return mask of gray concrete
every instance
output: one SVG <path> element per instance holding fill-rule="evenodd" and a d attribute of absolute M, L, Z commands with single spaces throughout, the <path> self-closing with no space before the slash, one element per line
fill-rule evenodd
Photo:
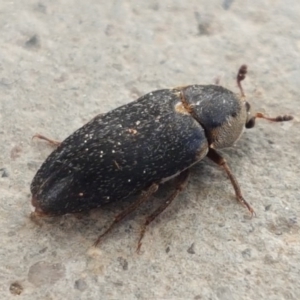
<path fill-rule="evenodd" d="M 127 1 L 23 0 L 10 1 L 2 0 L 0 4 L 0 65 L 1 143 L 0 166 L 1 170 L 0 217 L 0 299 L 265 299 L 300 299 L 300 262 L 299 219 L 300 215 L 299 150 L 300 9 L 300 1 L 254 0 L 250 1 L 206 0 Z M 98 248 L 92 247 L 93 242 L 120 209 L 112 207 L 92 212 L 80 219 L 68 216 L 35 224 L 28 218 L 31 211 L 29 185 L 37 169 L 51 151 L 51 147 L 45 143 L 30 139 L 37 132 L 62 140 L 94 116 L 126 103 L 151 90 L 195 83 L 210 84 L 220 75 L 222 85 L 237 91 L 234 79 L 237 69 L 243 62 L 249 65 L 249 75 L 244 84 L 247 96 L 253 107 L 270 115 L 294 113 L 295 121 L 283 124 L 274 124 L 264 121 L 257 122 L 257 127 L 245 133 L 235 148 L 223 151 L 242 187 L 245 197 L 255 209 L 258 217 L 250 219 L 246 210 L 235 201 L 232 189 L 224 173 L 207 160 L 193 168 L 187 190 L 149 227 L 144 240 L 141 256 L 135 253 L 139 229 L 144 219 L 171 189 L 173 185 L 168 183 L 153 200 L 128 218 L 109 235 Z"/>

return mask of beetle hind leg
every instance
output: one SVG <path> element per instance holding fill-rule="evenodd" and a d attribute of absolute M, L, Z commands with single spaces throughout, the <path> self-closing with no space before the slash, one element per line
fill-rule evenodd
<path fill-rule="evenodd" d="M 51 139 L 39 134 L 35 134 L 32 138 L 32 139 L 36 138 L 47 141 L 51 146 L 56 147 L 60 146 L 61 142 L 54 140 Z"/>
<path fill-rule="evenodd" d="M 157 184 L 153 184 L 145 191 L 143 191 L 141 196 L 134 202 L 123 211 L 119 214 L 115 216 L 115 218 L 113 222 L 107 229 L 104 233 L 100 235 L 94 244 L 94 246 L 97 246 L 100 242 L 103 237 L 112 230 L 115 225 L 121 221 L 128 215 L 135 210 L 144 202 L 150 198 L 152 194 L 154 194 L 158 189 L 159 185 Z"/>
<path fill-rule="evenodd" d="M 186 186 L 186 184 L 188 180 L 189 174 L 189 170 L 184 171 L 178 175 L 177 179 L 176 188 L 174 192 L 167 198 L 165 202 L 161 205 L 149 216 L 147 218 L 141 229 L 138 244 L 138 245 L 136 250 L 139 254 L 142 243 L 141 242 L 145 234 L 147 226 L 157 217 L 166 209 L 177 196 L 181 191 L 183 191 Z"/>

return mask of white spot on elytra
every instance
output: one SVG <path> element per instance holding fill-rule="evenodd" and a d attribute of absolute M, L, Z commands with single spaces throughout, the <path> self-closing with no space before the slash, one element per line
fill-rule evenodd
<path fill-rule="evenodd" d="M 112 153 L 115 153 L 115 150 L 112 150 Z"/>
<path fill-rule="evenodd" d="M 128 182 L 131 182 L 131 179 L 128 179 Z"/>
<path fill-rule="evenodd" d="M 138 121 L 137 120 L 136 125 L 138 125 L 142 122 Z"/>
<path fill-rule="evenodd" d="M 84 194 L 83 193 L 79 193 L 79 195 L 81 198 Z"/>

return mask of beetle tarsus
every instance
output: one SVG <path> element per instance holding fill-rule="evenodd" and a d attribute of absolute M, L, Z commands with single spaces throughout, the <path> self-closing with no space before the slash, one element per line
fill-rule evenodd
<path fill-rule="evenodd" d="M 123 211 L 115 217 L 114 221 L 113 222 L 107 229 L 104 233 L 100 235 L 94 244 L 95 247 L 99 244 L 102 238 L 113 229 L 114 226 L 122 220 L 128 215 L 139 207 L 140 205 L 151 197 L 151 195 L 155 193 L 159 187 L 158 184 L 152 184 L 147 190 L 143 192 L 141 196 L 133 203 Z"/>
<path fill-rule="evenodd" d="M 61 142 L 54 140 L 48 138 L 44 136 L 39 134 L 35 134 L 32 138 L 32 139 L 36 138 L 44 140 L 48 142 L 51 146 L 56 147 L 60 146 Z"/>
<path fill-rule="evenodd" d="M 147 218 L 141 229 L 138 244 L 136 251 L 138 253 L 140 253 L 140 249 L 142 244 L 142 240 L 145 234 L 147 226 L 166 209 L 177 196 L 181 191 L 183 191 L 186 186 L 189 176 L 189 170 L 186 170 L 179 174 L 177 178 L 176 189 L 166 200 L 162 205 L 161 205 L 150 215 Z"/>
<path fill-rule="evenodd" d="M 256 214 L 254 210 L 242 196 L 241 197 L 237 196 L 237 200 L 245 207 L 249 210 L 251 217 L 252 219 L 253 215 L 255 218 Z"/>
<path fill-rule="evenodd" d="M 248 209 L 251 215 L 251 217 L 256 215 L 253 209 L 247 202 L 242 195 L 242 193 L 238 182 L 229 167 L 225 159 L 214 149 L 210 148 L 208 153 L 207 156 L 214 162 L 223 168 L 227 174 L 230 180 L 235 191 L 236 197 L 239 202 Z"/>

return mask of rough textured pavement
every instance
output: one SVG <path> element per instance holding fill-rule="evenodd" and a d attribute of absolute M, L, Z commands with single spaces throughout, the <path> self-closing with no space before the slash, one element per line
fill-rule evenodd
<path fill-rule="evenodd" d="M 1 50 L 0 71 L 0 135 L 1 141 L 0 176 L 0 299 L 277 299 L 300 299 L 300 254 L 299 231 L 300 214 L 299 151 L 300 142 L 299 129 L 300 25 L 300 2 L 295 0 L 285 1 L 263 0 L 244 1 L 222 0 L 110 1 L 40 0 L 14 1 L 2 0 L 0 4 L 0 46 Z M 270 115 L 294 114 L 294 122 L 272 124 L 265 121 L 258 121 L 255 128 L 246 132 L 236 146 L 223 152 L 240 183 L 245 197 L 255 209 L 257 217 L 250 219 L 247 211 L 235 201 L 231 185 L 222 170 L 205 160 L 193 168 L 188 187 L 149 228 L 144 239 L 141 255 L 135 253 L 139 229 L 144 220 L 172 189 L 172 183 L 167 183 L 151 201 L 129 217 L 109 235 L 97 249 L 92 246 L 99 233 L 106 228 L 121 207 L 110 207 L 92 212 L 79 219 L 73 216 L 43 220 L 37 224 L 30 220 L 30 183 L 39 166 L 52 150 L 46 143 L 30 139 L 36 132 L 62 140 L 94 116 L 126 103 L 152 90 L 195 83 L 210 84 L 218 77 L 223 85 L 238 92 L 234 78 L 238 68 L 243 62 L 249 65 L 249 73 L 244 85 L 247 96 L 253 107 Z"/>

